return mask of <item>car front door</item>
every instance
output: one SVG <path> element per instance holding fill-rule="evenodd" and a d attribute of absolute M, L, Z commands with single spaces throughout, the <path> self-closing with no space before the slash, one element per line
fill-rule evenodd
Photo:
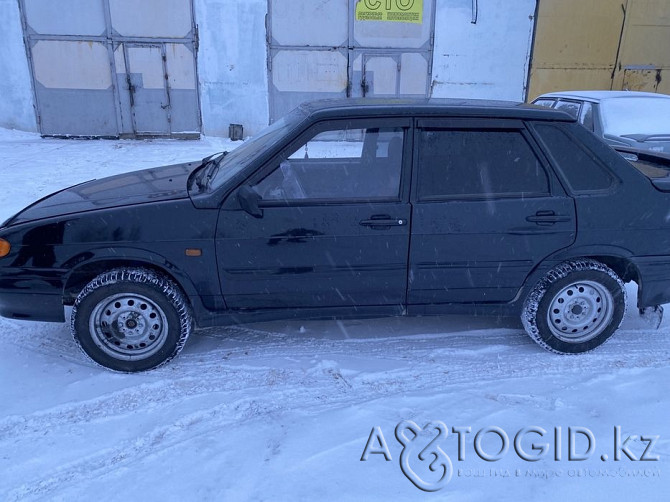
<path fill-rule="evenodd" d="M 410 207 L 409 202 L 409 184 L 404 173 L 409 168 L 409 157 L 406 153 L 410 119 L 329 121 L 315 124 L 245 182 L 239 191 L 234 191 L 221 209 L 216 237 L 217 256 L 222 290 L 227 307 L 234 309 L 255 309 L 297 307 L 390 306 L 402 307 L 406 299 Z M 254 210 L 243 210 L 237 202 L 252 199 Z"/>
<path fill-rule="evenodd" d="M 512 300 L 533 268 L 550 254 L 574 242 L 576 225 L 574 201 L 566 195 L 520 120 L 447 120 L 427 119 L 419 122 L 415 138 L 415 180 L 412 197 L 413 203 L 408 293 L 408 304 L 487 302 L 506 302 Z"/>

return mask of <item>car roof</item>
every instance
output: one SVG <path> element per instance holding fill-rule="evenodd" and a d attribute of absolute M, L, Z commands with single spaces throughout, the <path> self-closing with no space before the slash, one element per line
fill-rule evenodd
<path fill-rule="evenodd" d="M 454 99 L 438 98 L 422 99 L 400 98 L 340 98 L 320 100 L 305 103 L 299 106 L 303 111 L 316 118 L 368 117 L 373 116 L 421 116 L 428 117 L 432 116 L 449 117 L 482 117 L 543 120 L 572 122 L 576 119 L 564 111 L 550 109 L 545 107 L 516 102 L 473 99 Z"/>
<path fill-rule="evenodd" d="M 548 98 L 568 98 L 577 99 L 594 102 L 596 103 L 606 99 L 627 98 L 639 98 L 643 97 L 648 98 L 670 99 L 669 95 L 648 92 L 634 91 L 614 91 L 592 90 L 584 90 L 582 91 L 564 91 L 548 93 L 540 95 L 535 99 Z"/>

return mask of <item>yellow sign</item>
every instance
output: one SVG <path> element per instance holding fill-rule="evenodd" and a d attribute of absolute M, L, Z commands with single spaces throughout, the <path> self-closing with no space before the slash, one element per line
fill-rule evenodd
<path fill-rule="evenodd" d="M 422 24 L 423 5 L 423 0 L 358 0 L 356 8 L 356 21 L 404 22 Z"/>

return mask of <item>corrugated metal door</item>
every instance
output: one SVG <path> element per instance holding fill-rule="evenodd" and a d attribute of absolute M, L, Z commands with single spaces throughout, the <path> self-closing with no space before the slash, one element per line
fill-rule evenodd
<path fill-rule="evenodd" d="M 363 97 L 370 96 L 395 96 L 400 94 L 399 89 L 400 75 L 401 67 L 399 55 L 393 54 L 382 55 L 382 54 L 364 54 L 362 56 L 361 94 Z"/>
<path fill-rule="evenodd" d="M 618 61 L 612 84 L 612 89 L 637 90 L 670 94 L 670 3 L 666 0 L 628 0 L 626 4 L 625 21 Z"/>
<path fill-rule="evenodd" d="M 164 136 L 197 137 L 201 128 L 196 72 L 196 32 L 193 16 L 192 0 L 68 0 L 19 0 L 23 18 L 24 30 L 32 72 L 40 131 L 44 135 L 70 136 L 119 137 Z"/>
<path fill-rule="evenodd" d="M 587 2 L 580 0 L 544 0 L 539 3 L 530 75 L 529 99 L 533 99 L 539 94 L 553 91 L 577 89 L 609 89 L 617 58 L 617 51 L 622 31 L 624 15 L 621 3 L 610 0 L 595 0 Z"/>
<path fill-rule="evenodd" d="M 116 136 L 118 132 L 115 93 L 110 62 L 109 45 L 106 36 L 106 17 L 103 2 L 67 0 L 56 2 L 45 0 L 21 0 L 28 51 L 32 64 L 33 81 L 38 114 L 40 131 L 45 135 Z"/>
<path fill-rule="evenodd" d="M 137 45 L 125 44 L 124 46 L 127 69 L 127 80 L 132 118 L 134 131 L 138 134 L 145 135 L 161 135 L 170 133 L 169 98 L 167 90 L 165 74 L 167 75 L 162 45 Z"/>
<path fill-rule="evenodd" d="M 352 48 L 350 55 L 351 71 L 351 96 L 356 97 L 384 96 L 421 97 L 428 96 L 431 77 L 435 4 L 434 0 L 351 0 Z"/>
<path fill-rule="evenodd" d="M 663 79 L 664 73 L 662 68 L 658 68 L 652 65 L 647 66 L 633 67 L 624 68 L 623 74 L 622 89 L 626 90 L 635 91 L 670 93 L 670 84 Z M 670 64 L 665 69 L 665 73 L 669 74 Z"/>
<path fill-rule="evenodd" d="M 273 121 L 304 101 L 333 97 L 390 96 L 425 97 L 429 91 L 433 44 L 435 0 L 394 0 L 390 1 L 368 0 L 269 0 L 268 35 L 269 52 L 270 116 Z"/>
<path fill-rule="evenodd" d="M 347 95 L 348 80 L 349 0 L 327 0 L 316 2 L 312 0 L 269 0 L 268 28 L 269 54 L 268 62 L 270 97 L 270 120 L 274 121 L 302 102 L 315 99 L 334 97 L 343 97 Z"/>
<path fill-rule="evenodd" d="M 532 100 L 540 94 L 553 91 L 591 89 L 618 90 L 641 90 L 670 93 L 670 79 L 664 78 L 670 69 L 670 8 L 667 0 L 589 0 L 543 0 L 539 3 L 530 73 L 528 99 Z"/>

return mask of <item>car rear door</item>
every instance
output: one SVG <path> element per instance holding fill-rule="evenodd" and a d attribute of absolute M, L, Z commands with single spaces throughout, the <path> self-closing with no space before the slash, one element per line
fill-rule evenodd
<path fill-rule="evenodd" d="M 482 302 L 507 302 L 514 298 L 528 275 L 544 258 L 574 242 L 576 235 L 575 203 L 564 191 L 522 122 L 517 120 L 467 119 L 425 119 L 419 121 L 415 136 L 414 177 L 412 195 L 413 204 L 408 288 L 408 304 Z"/>
<path fill-rule="evenodd" d="M 408 132 L 412 121 L 405 119 L 332 120 L 315 124 L 245 183 L 245 190 L 257 198 L 260 211 L 255 216 L 241 209 L 233 193 L 221 210 L 216 235 L 217 256 L 221 286 L 227 306 L 234 309 L 255 309 L 297 307 L 394 306 L 402 308 L 406 299 L 410 207 L 409 202 L 409 184 L 406 176 L 411 158 L 405 154 L 405 145 L 412 140 Z"/>

